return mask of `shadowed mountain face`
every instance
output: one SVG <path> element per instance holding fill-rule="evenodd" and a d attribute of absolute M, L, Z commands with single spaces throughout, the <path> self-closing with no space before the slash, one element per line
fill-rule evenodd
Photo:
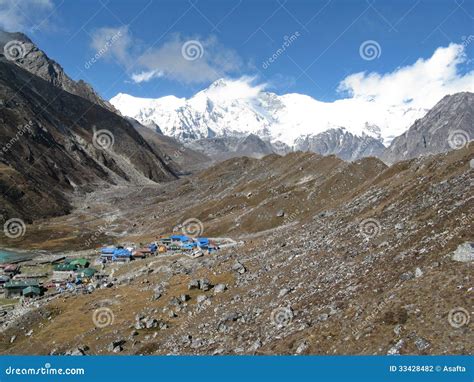
<path fill-rule="evenodd" d="M 20 217 L 28 221 L 39 217 L 64 214 L 70 210 L 69 197 L 73 192 L 93 190 L 100 185 L 123 183 L 139 184 L 166 181 L 176 178 L 162 158 L 124 118 L 88 100 L 72 94 L 29 72 L 2 56 L 0 60 L 0 192 L 2 221 L 12 217 Z"/>
<path fill-rule="evenodd" d="M 446 96 L 440 101 L 422 118 L 418 120 L 402 135 L 394 139 L 391 144 L 383 153 L 381 157 L 386 163 L 392 163 L 406 159 L 444 152 L 465 146 L 468 142 L 474 138 L 474 94 L 469 92 L 464 92 Z"/>
<path fill-rule="evenodd" d="M 133 126 L 153 148 L 156 152 L 160 154 L 173 172 L 182 175 L 193 173 L 210 165 L 211 161 L 211 158 L 200 152 L 190 149 L 172 137 L 169 137 L 162 134 L 159 126 L 155 124 L 152 126 L 145 126 L 134 119 L 129 117 L 125 117 Z"/>

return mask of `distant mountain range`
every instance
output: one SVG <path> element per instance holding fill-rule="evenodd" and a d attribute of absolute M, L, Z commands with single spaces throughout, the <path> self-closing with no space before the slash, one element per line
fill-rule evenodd
<path fill-rule="evenodd" d="M 364 102 L 359 109 L 344 100 L 328 103 L 318 101 L 308 96 L 299 94 L 288 94 L 280 96 L 273 93 L 257 90 L 252 92 L 250 87 L 236 81 L 220 79 L 188 99 L 168 96 L 156 99 L 139 98 L 121 93 L 111 99 L 110 103 L 123 114 L 135 118 L 146 126 L 159 126 L 163 134 L 173 137 L 191 147 L 216 159 L 242 155 L 259 157 L 269 152 L 282 153 L 293 151 L 310 151 L 325 155 L 334 154 L 345 160 L 354 160 L 368 156 L 377 156 L 391 162 L 408 157 L 391 146 L 386 152 L 385 147 L 395 141 L 398 147 L 401 140 L 395 136 L 406 133 L 414 121 L 420 121 L 430 110 L 422 109 L 389 107 L 382 109 L 374 104 L 373 109 Z M 246 139 L 250 136 L 255 150 L 240 151 L 238 142 Z M 429 148 L 421 151 L 426 154 L 439 152 L 440 146 Z M 473 108 L 472 99 L 468 99 L 460 107 Z M 443 110 L 450 107 L 451 103 L 449 95 L 444 101 Z M 458 111 L 446 114 L 447 119 L 452 118 Z M 464 120 L 468 121 L 473 118 L 468 113 Z M 453 107 L 458 102 L 453 98 Z M 449 135 L 438 132 L 438 136 Z M 420 137 L 412 136 L 415 140 Z"/>

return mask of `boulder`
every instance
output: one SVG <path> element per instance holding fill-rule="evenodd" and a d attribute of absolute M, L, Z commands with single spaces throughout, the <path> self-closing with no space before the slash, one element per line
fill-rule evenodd
<path fill-rule="evenodd" d="M 458 246 L 456 250 L 453 253 L 452 258 L 454 261 L 463 262 L 473 262 L 474 260 L 474 243 L 472 242 L 467 242 Z"/>

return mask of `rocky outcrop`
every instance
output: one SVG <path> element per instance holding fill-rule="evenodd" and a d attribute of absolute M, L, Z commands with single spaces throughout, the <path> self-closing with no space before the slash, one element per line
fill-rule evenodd
<path fill-rule="evenodd" d="M 383 153 L 380 157 L 387 163 L 392 163 L 403 160 L 428 155 L 444 152 L 455 149 L 458 149 L 468 144 L 474 137 L 474 93 L 465 92 L 446 96 L 441 100 L 422 118 L 418 120 L 402 135 L 394 139 L 391 144 Z"/>

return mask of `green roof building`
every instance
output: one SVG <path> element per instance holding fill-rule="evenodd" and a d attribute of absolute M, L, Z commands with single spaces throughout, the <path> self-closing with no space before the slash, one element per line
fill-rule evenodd
<path fill-rule="evenodd" d="M 32 279 L 30 280 L 26 279 L 24 280 L 12 280 L 4 284 L 5 298 L 20 297 L 23 293 L 25 289 L 30 288 L 34 288 L 35 293 L 37 288 L 41 293 L 40 283 L 36 280 Z M 33 291 L 29 289 L 30 293 Z"/>
<path fill-rule="evenodd" d="M 30 286 L 22 290 L 22 292 L 23 296 L 28 297 L 36 297 L 41 295 L 41 290 L 39 287 L 31 286 Z"/>

